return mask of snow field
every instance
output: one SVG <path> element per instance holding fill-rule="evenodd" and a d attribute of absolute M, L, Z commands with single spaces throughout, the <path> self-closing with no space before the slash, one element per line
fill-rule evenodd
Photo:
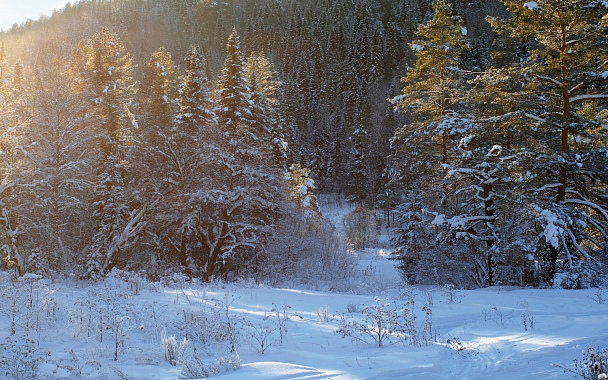
<path fill-rule="evenodd" d="M 3 276 L 0 296 L 3 307 L 0 317 L 0 378 L 81 379 L 178 379 L 189 364 L 196 370 L 203 366 L 209 376 L 225 379 L 510 379 L 567 379 L 576 377 L 562 368 L 573 370 L 573 359 L 581 359 L 584 349 L 608 347 L 608 302 L 597 296 L 598 289 L 582 290 L 495 288 L 464 291 L 441 287 L 392 287 L 375 294 L 351 294 L 301 289 L 271 288 L 249 284 L 192 284 L 179 279 L 162 285 L 122 274 L 99 283 L 59 280 L 54 282 L 32 279 L 14 282 Z M 337 332 L 343 320 L 363 322 L 363 308 L 374 306 L 377 299 L 397 308 L 413 303 L 416 331 L 420 339 L 424 329 L 425 306 L 432 310 L 431 342 L 413 345 L 406 339 L 392 338 L 380 347 L 370 334 L 344 337 Z M 161 337 L 174 338 L 178 350 L 183 343 L 183 352 L 178 354 L 176 365 L 170 365 L 161 346 Z M 371 257 L 371 253 L 365 256 L 379 268 L 390 269 L 384 256 Z M 18 362 L 32 365 L 36 370 L 18 372 L 14 367 Z"/>

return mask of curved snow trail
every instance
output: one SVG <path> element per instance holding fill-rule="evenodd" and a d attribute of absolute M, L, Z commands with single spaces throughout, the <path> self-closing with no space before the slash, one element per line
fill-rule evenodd
<path fill-rule="evenodd" d="M 305 379 L 309 380 L 320 379 L 333 379 L 340 380 L 353 379 L 350 377 L 346 377 L 338 371 L 334 370 L 321 369 L 295 364 L 279 362 L 258 362 L 244 365 L 236 373 L 240 379 L 250 379 L 261 378 L 269 380 L 276 380 Z"/>

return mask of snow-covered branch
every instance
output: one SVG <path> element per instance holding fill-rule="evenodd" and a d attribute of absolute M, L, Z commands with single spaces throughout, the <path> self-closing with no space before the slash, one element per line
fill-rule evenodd
<path fill-rule="evenodd" d="M 579 101 L 591 100 L 595 100 L 608 99 L 608 94 L 585 94 L 576 96 L 570 98 L 570 102 L 573 103 Z"/>
<path fill-rule="evenodd" d="M 608 222 L 608 212 L 601 206 L 593 202 L 585 200 L 577 199 L 566 199 L 565 198 L 564 203 L 569 204 L 574 204 L 586 206 L 592 209 L 603 217 L 606 222 Z"/>

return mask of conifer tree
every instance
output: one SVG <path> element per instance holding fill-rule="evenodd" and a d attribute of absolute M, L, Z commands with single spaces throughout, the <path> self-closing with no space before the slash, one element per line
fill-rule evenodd
<path fill-rule="evenodd" d="M 192 211 L 183 218 L 180 232 L 184 239 L 192 248 L 188 253 L 188 260 L 206 281 L 216 275 L 226 276 L 227 272 L 245 270 L 248 262 L 254 259 L 272 229 L 273 221 L 278 215 L 278 201 L 281 197 L 281 171 L 267 166 L 258 141 L 269 141 L 259 135 L 253 124 L 250 99 L 244 71 L 244 65 L 236 31 L 232 32 L 227 44 L 227 56 L 218 85 L 218 123 L 204 123 L 202 134 L 206 138 L 201 141 L 200 164 L 201 171 L 198 180 L 187 195 L 187 209 Z"/>
<path fill-rule="evenodd" d="M 400 231 L 395 239 L 397 254 L 403 265 L 414 266 L 426 266 L 423 261 L 430 262 L 439 267 L 444 260 L 444 246 L 435 243 L 435 236 L 425 231 L 434 219 L 428 210 L 441 213 L 450 212 L 452 205 L 445 200 L 452 189 L 445 180 L 444 166 L 455 162 L 458 147 L 455 143 L 470 126 L 469 116 L 465 112 L 461 87 L 466 79 L 459 65 L 459 56 L 466 47 L 465 32 L 461 19 L 454 15 L 446 0 L 437 0 L 433 2 L 434 17 L 418 27 L 418 35 L 421 39 L 413 41 L 410 46 L 416 57 L 416 64 L 407 70 L 407 76 L 401 79 L 405 85 L 401 95 L 392 100 L 397 110 L 403 112 L 408 120 L 407 124 L 395 131 L 392 141 L 393 154 L 391 159 L 393 164 L 391 186 L 402 194 L 404 201 L 398 207 L 397 218 Z M 460 244 L 450 248 L 453 257 L 458 251 L 464 256 L 469 254 L 468 249 Z M 414 250 L 419 246 L 429 246 L 435 248 L 422 255 Z M 413 242 L 412 233 L 429 240 Z"/>
<path fill-rule="evenodd" d="M 524 119 L 530 134 L 523 149 L 518 152 L 520 176 L 530 194 L 527 203 L 530 214 L 536 215 L 536 221 L 543 228 L 537 233 L 538 260 L 547 264 L 547 280 L 552 280 L 556 271 L 563 270 L 570 273 L 567 286 L 585 286 L 590 269 L 601 270 L 599 265 L 607 260 L 604 249 L 607 243 L 608 211 L 606 201 L 606 178 L 604 167 L 606 160 L 606 138 L 601 126 L 600 111 L 608 98 L 608 88 L 604 78 L 605 64 L 608 58 L 607 31 L 601 20 L 606 10 L 599 1 L 559 1 L 547 0 L 532 2 L 504 0 L 503 3 L 511 14 L 511 18 L 494 20 L 493 24 L 500 31 L 512 37 L 534 42 L 526 45 L 524 60 L 511 65 L 512 70 L 519 69 L 520 79 L 529 95 L 523 110 L 515 116 Z M 557 268 L 560 261 L 565 263 L 565 268 Z"/>
<path fill-rule="evenodd" d="M 280 165 L 284 164 L 286 148 L 287 148 L 283 132 L 283 126 L 284 120 L 280 103 L 278 97 L 280 89 L 279 82 L 275 79 L 276 75 L 270 62 L 263 53 L 256 54 L 252 53 L 245 62 L 245 77 L 250 91 L 249 95 L 252 113 L 251 118 L 253 136 L 256 136 L 256 144 L 260 152 L 268 164 L 272 163 L 271 158 L 274 158 L 274 163 Z"/>
<path fill-rule="evenodd" d="M 459 105 L 462 101 L 459 91 L 464 79 L 462 72 L 459 68 L 459 56 L 466 46 L 463 25 L 459 17 L 454 16 L 448 3 L 444 0 L 433 1 L 434 18 L 418 27 L 418 36 L 424 39 L 412 41 L 410 46 L 417 56 L 416 64 L 408 70 L 407 75 L 402 80 L 405 84 L 402 95 L 393 100 L 398 110 L 411 113 L 414 125 L 401 128 L 413 130 L 407 132 L 402 130 L 397 133 L 414 134 L 414 136 L 427 135 L 434 141 L 439 140 L 440 155 L 438 161 L 442 163 L 448 162 L 452 136 L 458 129 L 460 116 L 458 115 Z"/>
<path fill-rule="evenodd" d="M 243 55 L 240 49 L 240 40 L 236 30 L 234 28 L 228 39 L 226 50 L 227 54 L 221 74 L 217 84 L 218 90 L 218 109 L 216 112 L 219 118 L 220 124 L 230 133 L 234 133 L 240 128 L 245 128 L 250 124 L 251 112 L 248 95 L 249 91 L 245 76 Z"/>
<path fill-rule="evenodd" d="M 177 262 L 180 267 L 190 275 L 201 274 L 201 261 L 195 258 L 203 256 L 200 235 L 190 213 L 183 211 L 191 208 L 202 213 L 197 202 L 190 197 L 209 184 L 207 180 L 208 169 L 203 164 L 204 145 L 211 144 L 217 132 L 217 118 L 213 110 L 215 105 L 208 84 L 204 59 L 200 47 L 192 46 L 186 59 L 186 68 L 179 87 L 179 95 L 177 105 L 177 113 L 171 129 L 159 134 L 159 138 L 156 145 L 147 148 L 153 157 L 162 157 L 162 164 L 151 167 L 146 171 L 156 173 L 154 181 L 148 180 L 148 194 L 151 199 L 157 198 L 161 200 L 152 212 L 151 221 L 147 229 L 149 234 L 153 236 L 154 249 L 159 253 L 156 259 L 166 261 L 173 265 Z"/>
<path fill-rule="evenodd" d="M 90 253 L 89 275 L 105 274 L 111 268 L 119 264 L 118 257 L 136 236 L 140 230 L 145 207 L 131 208 L 127 186 L 129 180 L 127 173 L 129 156 L 127 151 L 131 145 L 131 129 L 132 115 L 128 107 L 132 101 L 135 90 L 132 76 L 133 66 L 132 59 L 120 38 L 105 27 L 88 39 L 81 41 L 75 55 L 73 67 L 77 74 L 77 88 L 89 102 L 96 122 L 102 131 L 100 147 L 101 158 L 97 169 L 95 213 L 97 226 Z"/>
<path fill-rule="evenodd" d="M 181 84 L 179 96 L 179 112 L 177 118 L 177 122 L 180 129 L 184 129 L 192 133 L 197 133 L 202 130 L 202 126 L 209 122 L 214 121 L 217 117 L 215 114 L 212 99 L 211 92 L 209 88 L 204 58 L 200 47 L 196 46 L 192 46 L 186 59 L 186 65 L 185 74 Z"/>
<path fill-rule="evenodd" d="M 140 90 L 144 124 L 144 128 L 158 128 L 165 131 L 170 130 L 175 112 L 175 99 L 177 95 L 175 66 L 171 56 L 164 47 L 160 47 L 157 51 L 152 54 L 144 69 L 144 74 L 142 84 Z"/>

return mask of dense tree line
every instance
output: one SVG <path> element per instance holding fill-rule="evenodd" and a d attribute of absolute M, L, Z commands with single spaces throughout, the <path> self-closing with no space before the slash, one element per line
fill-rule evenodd
<path fill-rule="evenodd" d="M 227 39 L 225 62 L 213 87 L 209 83 L 205 61 L 200 47 L 191 45 L 183 70 L 179 70 L 170 53 L 163 46 L 153 52 L 145 66 L 141 85 L 135 82 L 133 58 L 118 34 L 104 27 L 80 41 L 68 61 L 57 55 L 47 64 L 32 69 L 31 81 L 22 80 L 18 70 L 2 70 L 2 170 L 2 232 L 3 266 L 13 267 L 20 275 L 30 271 L 68 273 L 91 278 L 103 276 L 114 268 L 142 270 L 156 276 L 167 269 L 181 271 L 207 280 L 213 277 L 259 270 L 256 266 L 278 242 L 273 237 L 285 216 L 306 226 L 319 218 L 308 214 L 309 210 L 317 210 L 314 197 L 308 196 L 301 208 L 292 192 L 303 186 L 311 189 L 314 185 L 296 177 L 291 181 L 286 180 L 285 144 L 281 129 L 283 120 L 277 95 L 279 85 L 272 65 L 262 52 L 244 58 L 236 28 Z M 2 63 L 7 62 L 3 48 Z"/>
<path fill-rule="evenodd" d="M 558 279 L 563 286 L 593 286 L 606 262 L 605 162 L 606 86 L 606 7 L 602 1 L 540 1 L 356 0 L 352 1 L 190 0 L 94 0 L 78 2 L 38 21 L 29 21 L 0 34 L 2 182 L 0 189 L 0 237 L 6 261 L 23 272 L 40 267 L 98 277 L 115 267 L 159 272 L 164 265 L 208 279 L 213 276 L 290 267 L 272 262 L 290 244 L 288 234 L 304 235 L 320 231 L 311 190 L 313 178 L 321 192 L 337 193 L 370 208 L 382 209 L 395 229 L 396 257 L 407 281 L 451 282 L 466 287 L 504 283 L 547 285 Z"/>

